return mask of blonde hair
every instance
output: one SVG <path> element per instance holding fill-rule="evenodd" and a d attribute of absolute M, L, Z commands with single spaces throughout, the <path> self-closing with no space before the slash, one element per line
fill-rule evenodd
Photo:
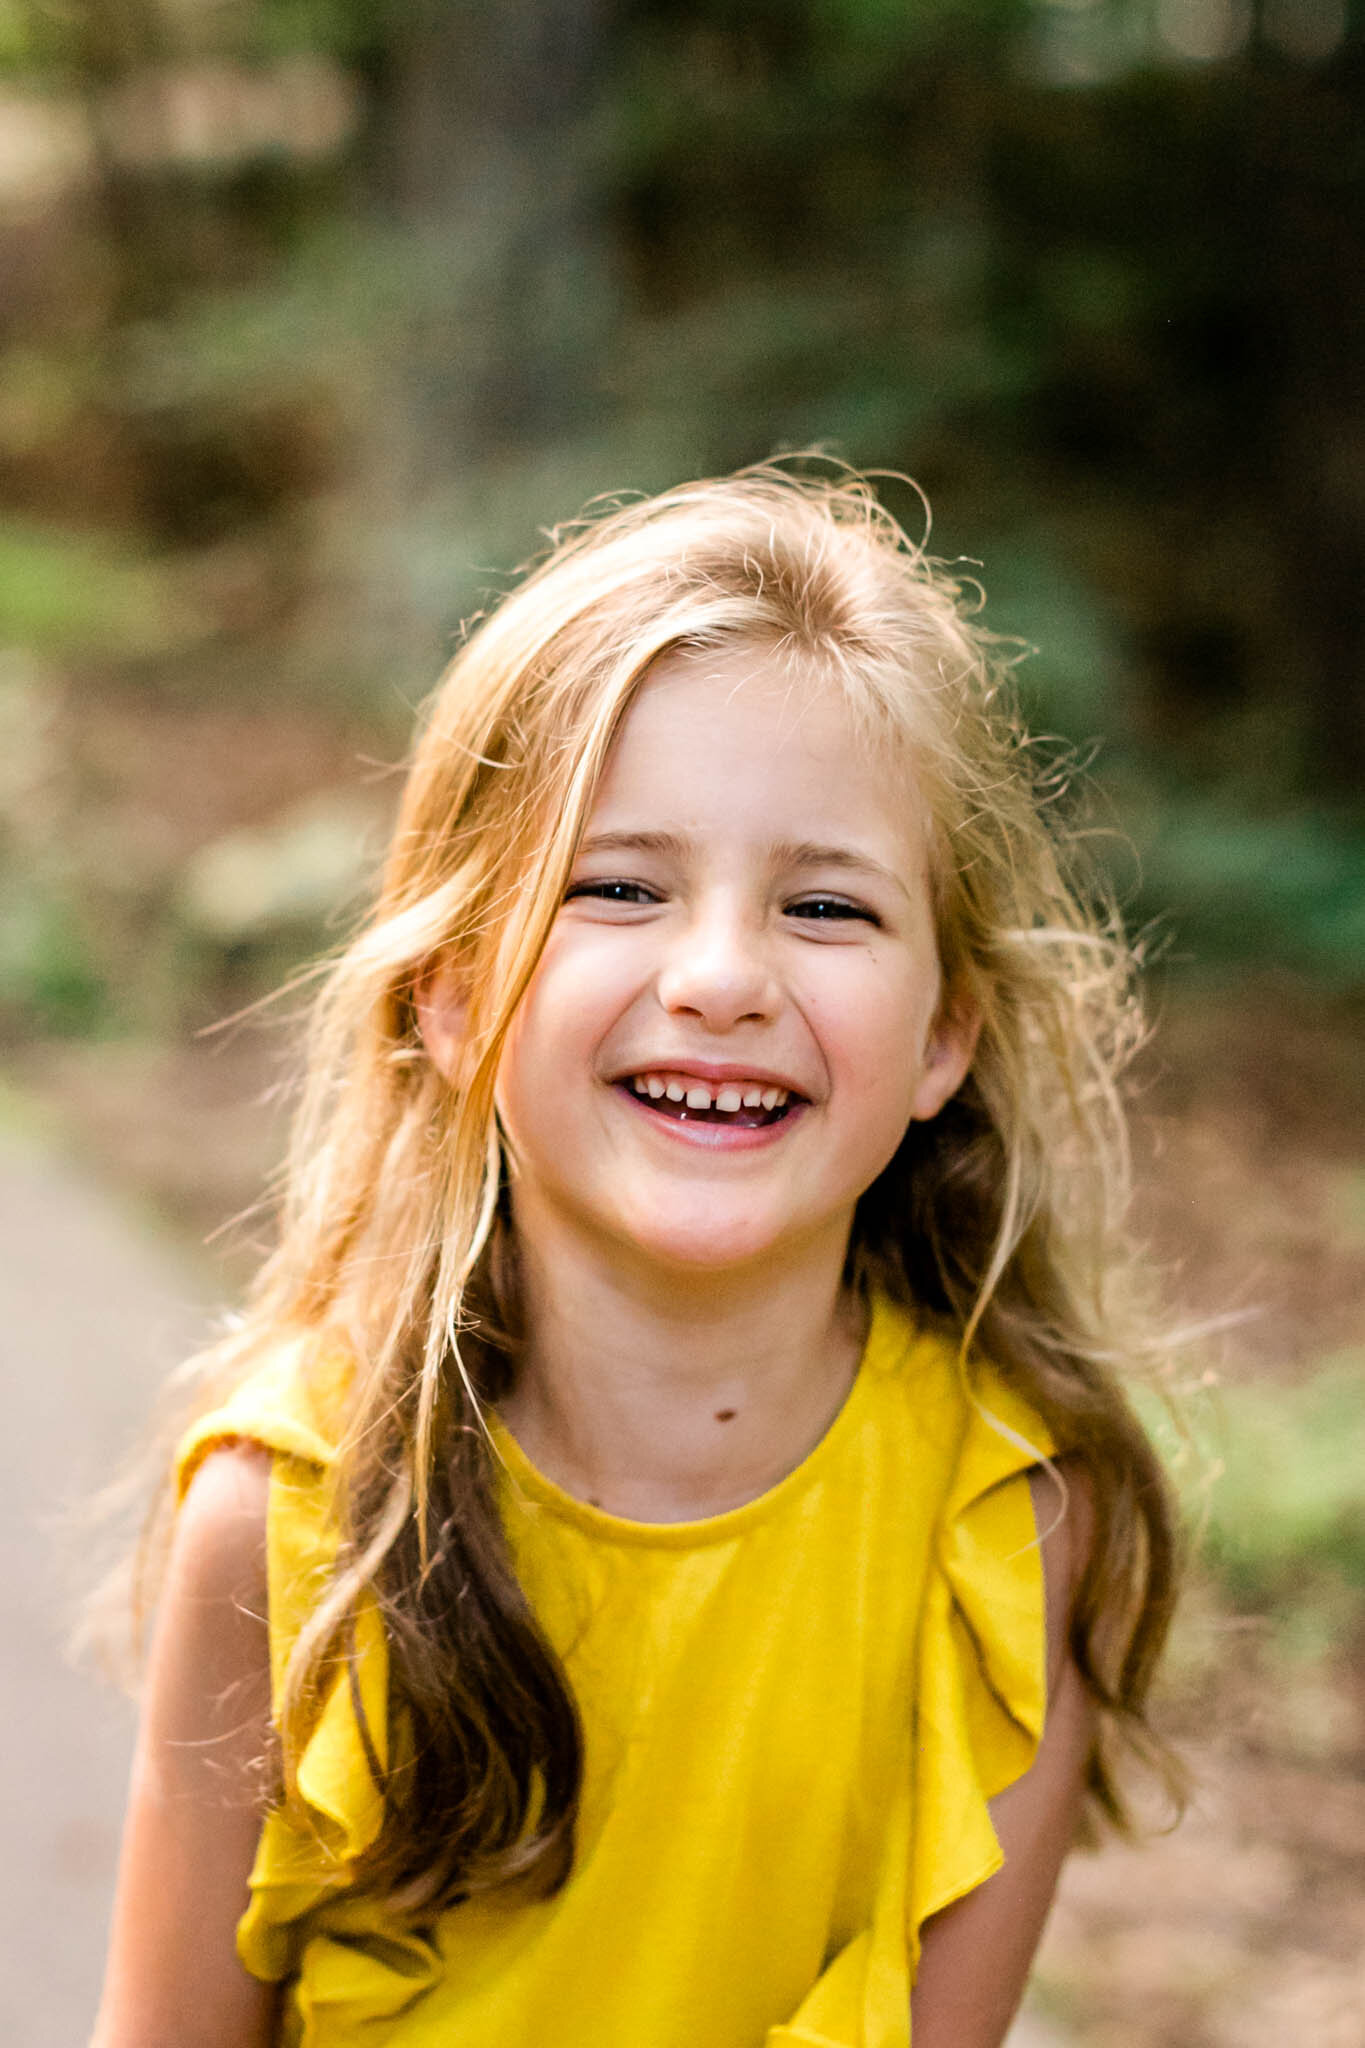
<path fill-rule="evenodd" d="M 581 1771 L 580 1736 L 569 1688 L 523 1599 L 503 1544 L 480 1409 L 509 1386 L 518 1348 L 516 1249 L 507 1226 L 494 1090 L 504 1040 L 553 923 L 613 737 L 651 665 L 668 651 L 759 644 L 836 683 L 870 735 L 907 750 L 932 828 L 932 884 L 945 983 L 980 1009 L 981 1036 L 968 1081 L 934 1121 L 912 1124 L 894 1160 L 859 1202 L 850 1252 L 850 1283 L 887 1291 L 995 1361 L 1086 1471 L 1095 1538 L 1075 1609 L 1072 1647 L 1103 1711 L 1091 1789 L 1117 1817 L 1113 1740 L 1144 1733 L 1144 1701 L 1173 1598 L 1172 1528 L 1162 1475 L 1122 1388 L 1161 1357 L 1125 1231 L 1129 1166 L 1117 1076 L 1140 1036 L 1131 951 L 1055 825 L 1057 802 L 1013 711 L 1009 655 L 973 619 L 961 588 L 907 536 L 860 477 L 765 467 L 613 507 L 553 536 L 549 555 L 467 638 L 429 701 L 375 911 L 329 972 L 313 1016 L 310 1074 L 293 1141 L 279 1243 L 220 1362 L 243 1373 L 285 1333 L 310 1332 L 354 1361 L 348 1425 L 337 1471 L 342 1559 L 293 1651 L 280 1715 L 285 1791 L 362 1598 L 378 1597 L 391 1638 L 396 1694 L 412 1724 L 406 1763 L 386 1779 L 386 1826 L 357 1876 L 422 1911 L 525 1872 L 552 1888 L 568 1870 Z M 423 1051 L 415 995 L 438 964 L 456 975 L 469 1004 L 459 1071 L 448 1083 Z"/>

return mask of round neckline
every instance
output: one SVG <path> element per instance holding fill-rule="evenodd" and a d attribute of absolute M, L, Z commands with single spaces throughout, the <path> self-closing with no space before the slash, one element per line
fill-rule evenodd
<path fill-rule="evenodd" d="M 871 1304 L 868 1332 L 850 1388 L 824 1431 L 794 1467 L 751 1499 L 713 1515 L 674 1521 L 642 1521 L 620 1516 L 578 1498 L 545 1475 L 531 1460 L 496 1412 L 487 1418 L 493 1448 L 514 1493 L 547 1509 L 556 1517 L 602 1540 L 620 1544 L 671 1549 L 691 1548 L 731 1540 L 771 1514 L 804 1490 L 819 1476 L 853 1426 L 879 1363 L 907 1348 L 911 1334 L 889 1303 L 878 1297 Z"/>

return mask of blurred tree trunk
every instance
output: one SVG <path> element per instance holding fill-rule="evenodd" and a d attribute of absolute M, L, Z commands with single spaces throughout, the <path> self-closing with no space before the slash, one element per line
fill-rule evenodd
<path fill-rule="evenodd" d="M 474 453 L 562 430 L 583 387 L 583 352 L 598 336 L 606 309 L 599 294 L 610 269 L 607 235 L 583 132 L 596 103 L 602 70 L 605 0 L 502 0 L 498 6 L 421 1 L 395 12 L 377 110 L 377 170 L 389 216 L 405 230 L 426 273 L 404 365 L 413 485 L 438 485 Z"/>
<path fill-rule="evenodd" d="M 154 318 L 169 312 L 195 265 L 197 197 L 156 158 L 155 136 L 148 133 L 146 155 L 136 167 L 111 149 L 105 112 L 112 93 L 140 78 L 150 83 L 138 102 L 150 130 L 162 113 L 152 79 L 172 53 L 165 12 L 157 0 L 74 0 L 63 19 L 63 39 L 87 113 L 97 168 L 96 205 L 115 267 L 114 321 Z"/>

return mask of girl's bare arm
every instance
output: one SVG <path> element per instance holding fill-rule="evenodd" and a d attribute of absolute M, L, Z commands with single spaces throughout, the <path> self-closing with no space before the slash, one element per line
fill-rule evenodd
<path fill-rule="evenodd" d="M 1067 1647 L 1072 1595 L 1090 1547 L 1089 1500 L 1083 1481 L 1069 1469 L 1067 1513 L 1059 1521 L 1057 1489 L 1041 1471 L 1031 1475 L 1035 1516 L 1040 1530 L 1045 1580 L 1049 1668 L 1049 1699 L 1044 1735 L 1032 1768 L 991 1803 L 991 1814 L 1005 1857 L 1004 1867 L 984 1884 L 928 1921 L 911 2005 L 914 2048 L 999 2048 L 1014 2016 L 1081 1808 L 1085 1767 L 1095 1729 L 1091 1703 Z"/>
<path fill-rule="evenodd" d="M 263 1764 L 270 1747 L 270 1687 L 266 1607 L 265 1519 L 269 1480 L 269 1454 L 246 1445 L 217 1450 L 202 1464 L 179 1514 L 152 1650 L 131 1783 L 104 1991 L 90 2048 L 266 2048 L 274 2033 L 275 1990 L 248 1975 L 235 1953 L 235 1926 L 249 1899 L 247 1882 L 262 1822 Z"/>

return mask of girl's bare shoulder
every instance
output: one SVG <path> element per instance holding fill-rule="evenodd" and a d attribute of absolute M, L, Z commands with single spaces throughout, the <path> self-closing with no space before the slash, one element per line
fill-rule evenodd
<path fill-rule="evenodd" d="M 268 1448 L 245 1439 L 226 1442 L 211 1449 L 196 1468 L 176 1517 L 168 1590 L 211 1600 L 249 1589 L 260 1591 L 262 1615 L 266 1580 L 266 1530 L 272 1458 Z"/>
<path fill-rule="evenodd" d="M 108 1967 L 92 2048 L 263 2048 L 273 2037 L 273 1989 L 250 1978 L 235 1955 L 234 1930 L 248 1900 L 248 1879 L 262 1822 L 271 1753 L 266 1547 L 270 1452 L 247 1441 L 230 1441 L 209 1451 L 191 1480 L 177 1517 L 148 1664 L 112 1923 Z"/>

